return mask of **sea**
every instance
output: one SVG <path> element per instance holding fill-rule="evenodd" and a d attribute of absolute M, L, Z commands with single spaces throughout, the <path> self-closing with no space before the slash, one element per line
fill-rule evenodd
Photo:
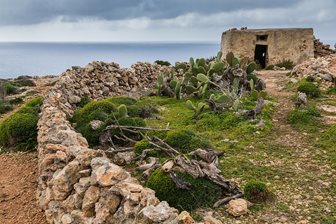
<path fill-rule="evenodd" d="M 191 43 L 0 43 L 0 78 L 14 78 L 21 75 L 37 76 L 52 75 L 59 75 L 67 69 L 73 66 L 84 66 L 92 61 L 116 62 L 122 67 L 127 67 L 139 61 L 152 63 L 156 60 L 162 60 L 169 61 L 172 65 L 177 61 L 189 61 L 190 57 L 198 58 L 202 57 L 207 58 L 215 56 L 220 49 L 220 43 L 196 43 Z"/>

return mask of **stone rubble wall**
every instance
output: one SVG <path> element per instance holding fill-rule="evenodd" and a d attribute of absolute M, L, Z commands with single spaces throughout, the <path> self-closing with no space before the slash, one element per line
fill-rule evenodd
<path fill-rule="evenodd" d="M 324 44 L 318 39 L 314 39 L 314 56 L 315 58 L 329 56 L 327 55 L 335 54 L 336 52 L 336 50 L 332 49 L 331 49 L 329 44 Z"/>
<path fill-rule="evenodd" d="M 129 69 L 122 69 L 115 63 L 92 62 L 84 68 L 75 67 L 63 73 L 59 80 L 45 97 L 38 124 L 38 144 L 39 164 L 38 197 L 40 207 L 45 211 L 48 222 L 58 224 L 87 223 L 91 224 L 109 223 L 113 224 L 126 223 L 178 223 L 178 211 L 170 206 L 165 202 L 161 202 L 156 198 L 153 190 L 144 187 L 126 171 L 122 168 L 112 163 L 105 155 L 103 151 L 90 149 L 86 140 L 81 134 L 77 133 L 68 120 L 82 97 L 87 97 L 91 99 L 99 99 L 119 95 L 132 95 L 152 88 L 158 74 L 167 68 L 144 63 L 137 63 Z"/>
<path fill-rule="evenodd" d="M 291 74 L 295 74 L 298 78 L 305 78 L 309 76 L 310 76 L 314 77 L 317 81 L 321 81 L 321 86 L 324 90 L 334 85 L 333 81 L 336 79 L 336 54 L 333 54 L 323 57 L 314 58 L 304 62 L 294 67 Z"/>

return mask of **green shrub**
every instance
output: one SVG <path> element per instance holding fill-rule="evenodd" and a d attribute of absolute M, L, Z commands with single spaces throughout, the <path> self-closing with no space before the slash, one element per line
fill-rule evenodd
<path fill-rule="evenodd" d="M 27 150 L 32 149 L 36 146 L 38 113 L 39 113 L 41 104 L 42 104 L 42 99 L 38 98 L 39 99 L 34 99 L 28 102 L 15 113 L 3 121 L 0 125 L 0 145 L 7 147 L 18 148 L 16 149 Z"/>
<path fill-rule="evenodd" d="M 294 62 L 288 59 L 284 59 L 284 60 L 276 64 L 276 66 L 281 67 L 279 68 L 284 67 L 288 70 L 293 69 L 294 65 Z"/>
<path fill-rule="evenodd" d="M 24 102 L 22 98 L 20 97 L 16 98 L 11 100 L 9 100 L 9 103 L 13 105 L 20 104 Z"/>
<path fill-rule="evenodd" d="M 315 78 L 312 76 L 308 76 L 304 79 L 308 82 L 315 82 Z"/>
<path fill-rule="evenodd" d="M 193 210 L 197 208 L 206 207 L 211 207 L 222 195 L 221 188 L 217 185 L 206 179 L 200 178 L 195 179 L 191 176 L 185 173 L 178 173 L 176 174 L 185 181 L 189 182 L 191 186 L 189 190 L 185 189 L 178 189 L 175 184 L 171 179 L 168 174 L 164 173 L 159 167 L 149 178 L 146 183 L 146 186 L 154 190 L 157 197 L 161 200 L 167 201 L 169 205 L 180 210 L 180 211 L 185 210 L 189 211 Z"/>
<path fill-rule="evenodd" d="M 71 119 L 72 122 L 77 123 L 78 128 L 79 127 L 89 124 L 92 120 L 99 120 L 104 121 L 111 113 L 116 111 L 116 109 L 115 105 L 107 100 L 102 100 L 98 101 L 93 101 L 87 104 L 82 108 L 77 109 L 74 113 L 73 117 Z"/>
<path fill-rule="evenodd" d="M 25 86 L 36 86 L 35 82 L 31 79 L 26 78 L 24 79 L 19 79 L 15 81 L 15 85 L 18 86 L 22 87 Z"/>
<path fill-rule="evenodd" d="M 167 144 L 168 144 L 177 150 L 182 153 L 187 153 L 192 151 L 198 148 L 209 148 L 210 144 L 204 140 L 197 136 L 192 131 L 186 130 L 173 130 L 168 132 L 166 137 L 165 140 Z"/>
<path fill-rule="evenodd" d="M 155 63 L 159 65 L 165 66 L 169 66 L 172 64 L 170 62 L 161 60 L 156 60 Z"/>
<path fill-rule="evenodd" d="M 5 83 L 5 88 L 6 94 L 11 95 L 17 93 L 18 89 L 18 87 L 10 83 Z"/>
<path fill-rule="evenodd" d="M 139 104 L 135 104 L 137 105 L 131 105 L 127 107 L 129 116 L 135 116 L 143 118 L 149 118 L 153 116 L 153 114 L 158 113 L 158 111 L 153 105 L 149 104 L 143 104 L 145 105 Z"/>
<path fill-rule="evenodd" d="M 82 97 L 80 101 L 77 106 L 79 107 L 83 107 L 92 101 L 87 97 Z"/>
<path fill-rule="evenodd" d="M 108 99 L 106 99 L 110 102 L 116 105 L 117 106 L 121 105 L 122 104 L 127 105 L 125 106 L 133 105 L 137 103 L 137 100 L 133 98 L 124 96 L 115 96 L 117 97 L 113 97 Z"/>
<path fill-rule="evenodd" d="M 297 90 L 300 92 L 306 93 L 308 97 L 315 98 L 319 97 L 321 94 L 321 92 L 317 85 L 314 84 L 314 83 L 306 81 L 301 81 L 299 85 Z"/>
<path fill-rule="evenodd" d="M 272 195 L 267 188 L 266 184 L 260 181 L 251 181 L 247 183 L 244 188 L 244 194 L 245 198 L 251 202 L 256 203 L 263 203 L 271 199 L 272 197 Z"/>

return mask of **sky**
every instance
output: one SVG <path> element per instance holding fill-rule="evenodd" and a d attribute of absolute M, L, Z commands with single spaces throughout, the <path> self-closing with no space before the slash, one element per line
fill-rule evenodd
<path fill-rule="evenodd" d="M 336 0 L 0 0 L 0 41 L 5 42 L 11 41 L 30 42 L 37 42 L 41 41 L 50 42 L 176 42 L 219 42 L 223 31 L 234 27 L 263 28 L 292 27 L 313 27 L 316 36 L 325 42 L 332 44 L 336 43 Z"/>

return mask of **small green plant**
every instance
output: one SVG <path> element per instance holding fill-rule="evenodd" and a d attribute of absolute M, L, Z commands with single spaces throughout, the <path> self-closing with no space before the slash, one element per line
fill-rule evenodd
<path fill-rule="evenodd" d="M 251 202 L 256 203 L 264 203 L 271 199 L 272 197 L 272 195 L 267 188 L 266 184 L 260 181 L 251 181 L 247 183 L 244 188 L 244 194 L 245 198 Z"/>
<path fill-rule="evenodd" d="M 321 92 L 317 85 L 314 84 L 314 83 L 304 80 L 302 81 L 301 81 L 299 85 L 297 90 L 300 92 L 306 93 L 308 97 L 312 98 L 316 98 L 320 96 L 321 94 Z"/>
<path fill-rule="evenodd" d="M 284 59 L 284 60 L 276 64 L 276 66 L 281 67 L 279 68 L 284 67 L 285 67 L 287 71 L 288 70 L 293 69 L 294 65 L 294 62 L 288 59 Z"/>
<path fill-rule="evenodd" d="M 154 190 L 156 195 L 160 200 L 164 200 L 168 202 L 170 206 L 179 209 L 180 211 L 184 210 L 191 211 L 197 208 L 206 207 L 210 207 L 222 196 L 222 192 L 220 187 L 212 182 L 206 179 L 200 178 L 195 179 L 191 176 L 185 173 L 177 173 L 177 176 L 181 178 L 185 181 L 191 184 L 190 189 L 181 189 L 177 188 L 175 184 L 169 175 L 161 170 L 159 167 L 149 178 L 146 183 L 146 186 Z"/>

